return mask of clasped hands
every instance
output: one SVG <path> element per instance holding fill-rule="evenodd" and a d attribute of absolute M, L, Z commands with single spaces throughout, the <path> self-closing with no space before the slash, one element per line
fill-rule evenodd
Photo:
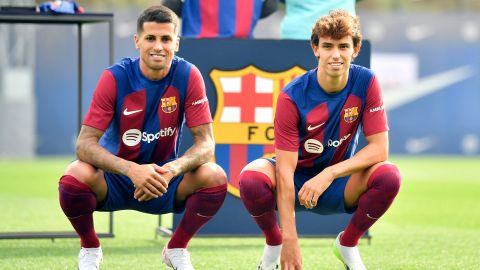
<path fill-rule="evenodd" d="M 131 167 L 127 175 L 132 181 L 135 187 L 134 198 L 140 202 L 145 201 L 162 196 L 167 192 L 169 182 L 173 177 L 171 171 L 164 167 L 159 166 L 156 164 L 138 164 Z"/>

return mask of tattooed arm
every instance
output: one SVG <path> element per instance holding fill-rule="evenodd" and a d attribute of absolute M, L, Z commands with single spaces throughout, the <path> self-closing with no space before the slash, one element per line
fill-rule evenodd
<path fill-rule="evenodd" d="M 147 164 L 141 165 L 134 162 L 123 159 L 112 154 L 100 145 L 98 142 L 103 133 L 103 131 L 89 126 L 83 125 L 77 140 L 76 147 L 76 153 L 79 160 L 92 165 L 97 168 L 114 173 L 124 175 L 130 178 L 137 188 L 143 191 L 143 194 L 149 195 L 141 200 L 146 200 L 160 196 L 165 193 L 168 185 L 167 181 L 160 174 L 154 171 L 160 167 L 155 164 Z"/>
<path fill-rule="evenodd" d="M 103 131 L 89 126 L 83 125 L 80 131 L 76 144 L 76 153 L 78 158 L 82 161 L 90 164 L 98 168 L 115 173 L 119 174 L 126 175 L 129 170 L 134 163 L 130 161 L 125 160 L 114 155 L 109 152 L 104 148 L 97 143 L 103 134 Z"/>
<path fill-rule="evenodd" d="M 212 125 L 213 124 L 209 123 L 190 128 L 194 140 L 194 144 L 179 158 L 164 165 L 163 167 L 167 168 L 173 176 L 180 175 L 192 170 L 209 161 L 213 157 L 214 153 L 215 145 L 213 137 Z"/>

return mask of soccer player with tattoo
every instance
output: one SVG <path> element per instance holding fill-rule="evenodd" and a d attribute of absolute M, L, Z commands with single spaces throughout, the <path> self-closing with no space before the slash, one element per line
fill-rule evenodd
<path fill-rule="evenodd" d="M 76 151 L 78 159 L 67 167 L 59 183 L 60 204 L 65 214 L 80 237 L 81 247 L 78 259 L 78 269 L 83 270 L 98 269 L 103 256 L 99 240 L 95 232 L 92 213 L 96 211 L 113 211 L 131 209 L 151 214 L 178 213 L 185 212 L 182 220 L 163 250 L 162 258 L 166 265 L 175 269 L 193 269 L 187 249 L 187 244 L 197 231 L 214 216 L 222 204 L 227 192 L 226 175 L 218 165 L 209 162 L 214 152 L 214 141 L 212 133 L 211 116 L 203 79 L 199 71 L 194 65 L 174 55 L 179 47 L 178 18 L 171 10 L 163 6 L 155 6 L 147 9 L 138 17 L 137 32 L 134 37 L 135 45 L 139 52 L 139 58 L 124 58 L 118 63 L 106 69 L 100 77 L 77 140 Z M 194 143 L 181 157 L 178 153 L 183 121 L 192 133 Z"/>
<path fill-rule="evenodd" d="M 349 270 L 366 269 L 358 249 L 358 241 L 365 233 L 387 210 L 399 191 L 401 176 L 396 166 L 388 161 L 388 124 L 378 80 L 373 71 L 351 63 L 359 52 L 362 40 L 359 19 L 342 10 L 334 10 L 327 15 L 319 18 L 312 29 L 311 46 L 318 61 L 317 67 L 294 80 L 281 91 L 278 98 L 274 126 L 276 159 L 257 159 L 246 166 L 240 176 L 240 192 L 243 203 L 262 231 L 266 239 L 263 256 L 257 269 L 277 269 L 281 264 L 281 269 L 292 270 L 302 269 L 302 261 L 295 220 L 295 210 L 304 210 L 319 214 L 354 213 L 346 229 L 338 234 L 333 247 L 335 254 Z M 355 152 L 360 132 L 365 135 L 367 143 L 360 151 Z M 275 207 L 278 208 L 281 230 L 276 221 Z"/>

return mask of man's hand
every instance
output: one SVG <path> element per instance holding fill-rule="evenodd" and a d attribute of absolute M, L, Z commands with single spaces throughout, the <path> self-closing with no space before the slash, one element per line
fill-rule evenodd
<path fill-rule="evenodd" d="M 324 170 L 314 177 L 309 180 L 303 185 L 298 194 L 299 201 L 301 205 L 305 206 L 307 209 L 311 209 L 316 206 L 319 198 L 323 193 L 330 185 L 334 179 L 333 175 Z"/>
<path fill-rule="evenodd" d="M 159 170 L 159 166 L 155 164 L 147 164 L 139 165 L 137 164 L 129 169 L 127 176 L 131 179 L 135 186 L 134 198 L 140 201 L 147 201 L 153 198 L 157 198 L 163 195 L 167 191 L 168 185 L 170 179 L 166 180 L 157 170 Z"/>
<path fill-rule="evenodd" d="M 286 270 L 301 270 L 302 268 L 302 261 L 300 249 L 298 242 L 298 239 L 296 239 L 288 240 L 284 239 L 282 247 L 280 264 L 281 262 L 281 269 Z"/>

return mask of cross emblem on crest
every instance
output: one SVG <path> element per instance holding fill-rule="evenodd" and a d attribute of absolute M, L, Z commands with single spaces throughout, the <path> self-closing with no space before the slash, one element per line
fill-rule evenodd
<path fill-rule="evenodd" d="M 227 171 L 229 182 L 228 191 L 239 198 L 238 181 L 238 176 L 242 168 L 251 161 L 260 157 L 273 154 L 273 124 L 276 100 L 282 88 L 297 76 L 302 74 L 306 71 L 296 66 L 286 71 L 275 73 L 263 71 L 253 66 L 248 66 L 241 70 L 231 71 L 212 70 L 210 76 L 214 83 L 217 95 L 217 105 L 213 123 L 214 133 L 217 145 L 215 154 L 216 162 Z"/>

